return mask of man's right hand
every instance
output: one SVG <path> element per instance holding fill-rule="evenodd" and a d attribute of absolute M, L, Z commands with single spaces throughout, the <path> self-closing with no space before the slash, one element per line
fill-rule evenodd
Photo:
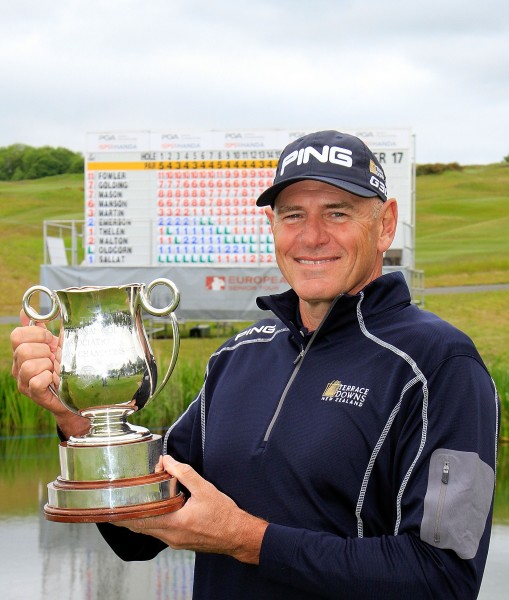
<path fill-rule="evenodd" d="M 57 338 L 43 324 L 39 323 L 35 326 L 28 326 L 28 318 L 22 310 L 21 317 L 21 327 L 15 328 L 11 334 L 11 342 L 13 353 L 13 359 L 12 374 L 17 381 L 18 388 L 21 393 L 27 396 L 39 405 L 53 413 L 60 428 L 65 436 L 84 434 L 88 429 L 90 424 L 89 420 L 69 411 L 54 394 L 50 389 L 50 384 L 56 391 L 59 383 L 60 358 L 61 350 Z"/>

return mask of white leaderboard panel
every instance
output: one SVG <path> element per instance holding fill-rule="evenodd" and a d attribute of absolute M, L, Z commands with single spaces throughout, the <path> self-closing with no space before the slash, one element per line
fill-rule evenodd
<path fill-rule="evenodd" d="M 262 191 L 271 185 L 281 149 L 307 131 L 267 131 L 149 132 L 105 132 L 88 134 L 85 173 L 86 264 L 93 266 L 152 266 L 265 267 L 275 265 L 273 240 L 263 209 L 256 207 L 255 201 Z M 413 226 L 413 138 L 408 130 L 374 130 L 347 130 L 363 139 L 377 155 L 386 171 L 390 194 L 399 197 L 400 219 Z M 407 241 L 397 239 L 395 247 L 404 246 Z"/>

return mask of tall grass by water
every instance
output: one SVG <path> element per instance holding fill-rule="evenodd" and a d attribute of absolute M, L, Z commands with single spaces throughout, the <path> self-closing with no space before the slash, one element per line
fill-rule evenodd
<path fill-rule="evenodd" d="M 166 427 L 172 424 L 193 400 L 202 386 L 204 373 L 203 360 L 188 360 L 179 362 L 172 377 L 157 399 L 147 405 L 138 415 L 134 415 L 129 419 L 130 423 L 146 426 L 152 430 Z M 34 433 L 48 433 L 55 430 L 54 421 L 50 414 L 19 393 L 14 379 L 7 371 L 0 371 L 0 431 L 2 435 L 8 435 L 21 430 Z M 490 371 L 497 387 L 502 407 L 500 418 L 500 439 L 509 443 L 509 374 L 503 365 L 495 365 Z"/>
<path fill-rule="evenodd" d="M 185 410 L 199 391 L 203 383 L 205 366 L 203 359 L 197 358 L 188 360 L 179 360 L 169 382 L 154 401 L 148 403 L 144 409 L 137 414 L 133 414 L 129 419 L 131 423 L 148 427 L 152 429 L 166 427 L 173 423 Z M 0 435 L 8 435 L 20 431 L 32 433 L 49 433 L 55 431 L 55 424 L 52 415 L 29 399 L 18 392 L 15 380 L 7 370 L 0 370 Z"/>
<path fill-rule="evenodd" d="M 496 385 L 500 400 L 501 405 L 500 422 L 500 437 L 501 441 L 509 443 L 509 373 L 507 369 L 504 365 L 496 365 L 491 368 L 491 374 Z"/>
<path fill-rule="evenodd" d="M 54 421 L 51 415 L 29 399 L 18 392 L 15 380 L 8 371 L 0 371 L 0 431 L 4 436 L 18 430 L 25 430 L 35 432 L 47 432 L 54 428 Z"/>

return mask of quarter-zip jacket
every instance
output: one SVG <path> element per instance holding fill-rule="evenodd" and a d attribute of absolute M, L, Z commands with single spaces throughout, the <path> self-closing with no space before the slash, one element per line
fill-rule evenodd
<path fill-rule="evenodd" d="M 208 599 L 414 598 L 476 598 L 488 550 L 495 473 L 499 402 L 493 382 L 469 337 L 434 315 L 412 305 L 402 273 L 392 273 L 378 278 L 357 295 L 338 297 L 318 329 L 309 337 L 298 326 L 298 299 L 293 291 L 257 300 L 261 309 L 271 310 L 277 318 L 267 318 L 228 340 L 210 359 L 203 387 L 192 405 L 169 430 L 165 440 L 167 451 L 178 460 L 188 462 L 243 509 L 270 522 L 262 543 L 259 566 L 246 565 L 224 555 L 197 554 L 193 598 Z M 125 560 L 150 559 L 165 546 L 161 542 L 102 524 L 101 531 L 114 550 Z"/>

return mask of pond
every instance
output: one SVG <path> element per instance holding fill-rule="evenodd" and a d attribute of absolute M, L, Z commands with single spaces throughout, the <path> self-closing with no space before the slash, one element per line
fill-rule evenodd
<path fill-rule="evenodd" d="M 2 600 L 53 600 L 61 598 L 68 600 L 131 600 L 142 598 L 153 600 L 189 600 L 192 594 L 193 553 L 167 550 L 151 561 L 142 563 L 125 563 L 117 558 L 102 539 L 93 524 L 65 524 L 50 522 L 43 517 L 42 507 L 46 500 L 46 484 L 54 479 L 60 470 L 55 435 L 40 437 L 20 436 L 0 439 L 0 580 Z M 493 534 L 485 575 L 479 598 L 483 600 L 501 600 L 507 598 L 509 583 L 509 446 L 503 446 L 500 451 Z"/>

